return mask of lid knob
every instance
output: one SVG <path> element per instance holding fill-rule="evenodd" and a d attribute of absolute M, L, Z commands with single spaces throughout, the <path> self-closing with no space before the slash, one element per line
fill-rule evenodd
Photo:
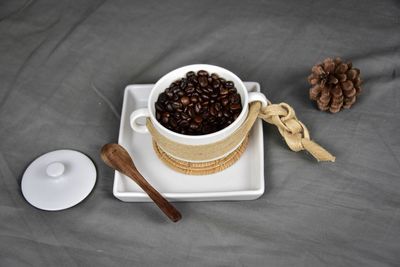
<path fill-rule="evenodd" d="M 46 171 L 47 175 L 51 177 L 58 177 L 62 175 L 64 173 L 65 169 L 65 165 L 63 163 L 59 162 L 52 162 L 47 166 Z"/>

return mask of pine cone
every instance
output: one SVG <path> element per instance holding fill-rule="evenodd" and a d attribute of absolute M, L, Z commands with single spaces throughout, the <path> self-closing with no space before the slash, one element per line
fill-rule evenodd
<path fill-rule="evenodd" d="M 332 114 L 338 112 L 343 108 L 349 108 L 356 102 L 356 97 L 360 94 L 361 90 L 360 86 L 362 82 L 360 78 L 360 70 L 352 67 L 352 62 L 344 62 L 339 58 L 332 59 L 327 57 L 323 62 L 316 65 L 312 68 L 312 72 L 307 81 L 313 86 L 309 92 L 311 99 L 317 101 L 317 105 L 320 110 L 325 111 L 329 110 Z"/>

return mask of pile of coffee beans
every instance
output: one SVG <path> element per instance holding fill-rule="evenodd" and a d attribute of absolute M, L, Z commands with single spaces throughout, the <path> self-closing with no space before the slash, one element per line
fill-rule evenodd
<path fill-rule="evenodd" d="M 239 115 L 242 110 L 241 98 L 237 91 L 233 82 L 225 80 L 214 73 L 210 75 L 207 71 L 201 70 L 196 73 L 192 71 L 188 72 L 185 77 L 174 82 L 160 94 L 155 104 L 156 118 L 163 126 L 175 132 L 188 135 L 200 135 L 212 133 L 220 130 L 231 124 Z"/>

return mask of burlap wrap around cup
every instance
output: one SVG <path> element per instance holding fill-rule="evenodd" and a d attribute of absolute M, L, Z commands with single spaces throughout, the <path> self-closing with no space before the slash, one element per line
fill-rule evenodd
<path fill-rule="evenodd" d="M 243 153 L 247 146 L 249 133 L 257 118 L 260 118 L 267 122 L 276 126 L 291 150 L 295 151 L 306 150 L 319 161 L 335 161 L 335 157 L 323 148 L 314 142 L 310 140 L 310 135 L 305 125 L 298 120 L 293 109 L 287 103 L 275 104 L 270 104 L 263 108 L 260 102 L 253 102 L 249 104 L 249 111 L 246 119 L 242 125 L 234 132 L 223 140 L 211 144 L 199 145 L 193 145 L 181 144 L 170 140 L 156 131 L 150 119 L 147 119 L 146 125 L 153 139 L 153 147 L 156 153 L 161 160 L 170 167 L 179 172 L 194 175 L 202 175 L 209 174 L 221 171 L 235 163 Z"/>

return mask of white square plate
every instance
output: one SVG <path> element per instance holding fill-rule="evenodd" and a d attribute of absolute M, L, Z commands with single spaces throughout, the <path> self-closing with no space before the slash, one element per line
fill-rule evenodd
<path fill-rule="evenodd" d="M 264 192 L 264 171 L 263 148 L 263 133 L 261 120 L 257 120 L 251 132 L 248 147 L 241 157 L 235 164 L 221 172 L 209 175 L 198 176 L 181 174 L 167 167 L 156 155 L 153 150 L 150 134 L 140 134 L 133 131 L 129 124 L 129 115 L 136 109 L 146 107 L 149 94 L 153 84 L 128 85 L 125 90 L 123 103 L 119 137 L 118 141 L 131 155 L 137 168 L 146 179 L 164 196 L 171 201 L 205 201 L 228 200 L 251 200 L 260 197 Z M 123 201 L 132 202 L 147 202 L 151 200 L 136 183 L 129 178 L 116 171 L 114 179 L 113 193 L 115 197 Z M 244 82 L 249 92 L 254 91 L 260 91 L 260 85 L 255 82 Z"/>

